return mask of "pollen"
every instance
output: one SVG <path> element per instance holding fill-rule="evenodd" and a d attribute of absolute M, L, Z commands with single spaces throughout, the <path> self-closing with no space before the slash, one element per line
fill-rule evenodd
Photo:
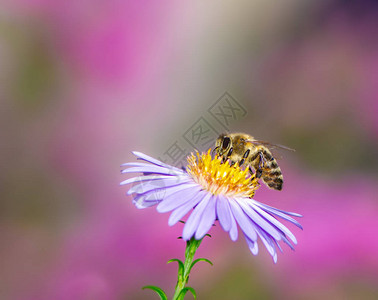
<path fill-rule="evenodd" d="M 218 195 L 221 194 L 226 196 L 247 197 L 252 198 L 259 186 L 258 180 L 255 176 L 250 174 L 247 168 L 242 170 L 237 163 L 232 166 L 227 162 L 223 163 L 221 157 L 215 156 L 213 159 L 209 149 L 207 153 L 193 153 L 186 159 L 188 160 L 187 171 L 197 183 L 201 185 L 205 189 L 214 195 Z"/>

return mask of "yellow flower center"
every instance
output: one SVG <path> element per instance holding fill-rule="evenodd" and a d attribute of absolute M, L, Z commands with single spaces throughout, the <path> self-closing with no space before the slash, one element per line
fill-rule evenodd
<path fill-rule="evenodd" d="M 196 155 L 192 153 L 187 159 L 188 161 L 187 172 L 193 177 L 194 181 L 203 186 L 207 190 L 213 194 L 216 195 L 222 194 L 226 196 L 230 196 L 247 197 L 252 198 L 259 186 L 258 181 L 254 174 L 251 176 L 247 168 L 243 171 L 237 163 L 232 166 L 227 162 L 223 163 L 221 157 L 212 158 L 209 148 L 207 153 L 199 154 L 197 151 Z"/>

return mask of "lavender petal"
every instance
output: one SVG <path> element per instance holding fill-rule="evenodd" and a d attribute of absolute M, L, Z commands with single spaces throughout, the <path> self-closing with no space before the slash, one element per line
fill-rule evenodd
<path fill-rule="evenodd" d="M 136 151 L 132 151 L 132 153 L 140 159 L 151 163 L 156 165 L 168 168 L 174 170 L 178 171 L 183 172 L 181 169 L 171 166 L 158 160 L 140 152 Z"/>
<path fill-rule="evenodd" d="M 258 244 L 256 240 L 255 242 L 249 239 L 248 236 L 245 235 L 245 238 L 248 246 L 253 255 L 257 255 L 258 253 Z"/>
<path fill-rule="evenodd" d="M 133 177 L 129 179 L 125 180 L 120 183 L 120 185 L 124 185 L 133 183 L 138 182 L 149 181 L 161 179 L 165 179 L 172 178 L 173 176 L 167 175 L 146 175 L 148 176 L 143 176 Z M 178 180 L 184 180 L 189 177 L 186 175 L 176 175 L 178 176 L 174 176 Z"/>
<path fill-rule="evenodd" d="M 158 166 L 150 165 L 147 167 L 132 167 L 125 169 L 121 171 L 122 174 L 129 173 L 151 173 L 169 175 L 181 175 L 185 173 L 182 171 L 179 172 L 174 170 Z"/>
<path fill-rule="evenodd" d="M 211 195 L 207 192 L 201 202 L 196 206 L 194 210 L 189 217 L 184 227 L 183 232 L 183 238 L 184 240 L 188 240 L 193 236 L 197 229 L 202 215 L 210 199 Z"/>
<path fill-rule="evenodd" d="M 188 201 L 195 195 L 198 193 L 201 188 L 196 184 L 187 184 L 185 188 L 181 189 L 174 193 L 168 196 L 164 197 L 164 199 L 159 204 L 157 207 L 157 211 L 161 213 L 168 212 L 175 209 L 180 206 L 184 204 Z"/>
<path fill-rule="evenodd" d="M 146 201 L 145 196 L 143 195 L 139 195 L 133 199 L 133 203 L 138 209 L 142 209 L 150 207 L 154 205 L 155 205 L 160 202 L 160 200 L 154 199 L 154 201 Z"/>
<path fill-rule="evenodd" d="M 156 167 L 160 167 L 168 169 L 170 169 L 170 168 L 154 165 L 150 163 L 134 162 L 128 162 L 130 163 L 125 163 L 120 166 L 123 167 L 149 167 L 153 166 Z"/>
<path fill-rule="evenodd" d="M 252 219 L 254 223 L 268 233 L 274 238 L 277 240 L 281 240 L 281 234 L 276 229 L 276 228 L 271 225 L 269 221 L 268 223 L 267 220 L 263 218 L 257 213 L 254 210 L 249 204 L 248 206 L 247 200 L 243 199 L 238 199 L 238 203 L 242 208 L 245 213 Z"/>
<path fill-rule="evenodd" d="M 145 193 L 149 191 L 160 189 L 162 188 L 174 186 L 186 184 L 193 184 L 191 180 L 188 178 L 186 178 L 186 181 L 179 180 L 179 179 L 175 177 L 170 177 L 172 178 L 161 179 L 143 182 L 137 185 L 131 187 L 127 193 L 129 195 L 134 193 L 141 194 Z"/>
<path fill-rule="evenodd" d="M 217 212 L 217 216 L 220 224 L 224 230 L 226 232 L 230 231 L 231 227 L 231 211 L 228 202 L 227 198 L 221 195 L 218 195 L 217 200 L 216 208 Z"/>
<path fill-rule="evenodd" d="M 272 207 L 251 199 L 252 200 L 254 204 L 258 206 L 264 210 L 276 215 L 292 223 L 298 227 L 303 230 L 303 228 L 298 221 L 288 216 L 289 215 L 290 215 L 298 217 L 303 217 L 299 214 L 295 214 L 295 213 L 288 212 Z"/>
<path fill-rule="evenodd" d="M 135 201 L 142 201 L 138 199 L 143 199 L 144 202 L 152 202 L 155 204 L 159 203 L 161 201 L 166 197 L 170 196 L 170 195 L 186 188 L 186 185 L 179 185 L 175 186 L 169 186 L 161 189 L 157 189 L 151 190 L 143 194 L 137 194 L 134 198 Z"/>
<path fill-rule="evenodd" d="M 272 257 L 274 258 L 275 254 L 276 256 L 276 251 L 274 242 L 272 241 L 272 237 L 267 234 L 260 228 L 259 229 L 258 227 L 257 232 L 264 245 Z"/>
<path fill-rule="evenodd" d="M 296 244 L 297 244 L 297 241 L 295 237 L 290 230 L 275 218 L 268 213 L 263 210 L 257 206 L 251 204 L 256 211 L 262 216 L 275 226 L 285 234 Z"/>
<path fill-rule="evenodd" d="M 249 218 L 249 217 L 245 215 L 245 214 L 237 202 L 233 200 L 230 200 L 230 204 L 232 212 L 237 222 L 244 233 L 246 235 L 247 235 L 250 240 L 254 242 L 257 240 L 257 234 L 253 224 Z"/>
<path fill-rule="evenodd" d="M 216 196 L 212 195 L 202 215 L 197 229 L 195 234 L 195 238 L 198 240 L 203 238 L 205 235 L 210 229 L 214 223 L 216 218 L 215 208 L 216 200 Z"/>
<path fill-rule="evenodd" d="M 174 210 L 171 214 L 169 218 L 168 223 L 169 226 L 173 226 L 175 224 L 191 210 L 204 198 L 205 194 L 205 192 L 198 192 L 194 197 L 185 203 Z"/>
<path fill-rule="evenodd" d="M 294 252 L 295 250 L 295 248 L 294 247 L 286 237 L 287 236 L 283 236 L 282 239 L 282 241 L 288 245 Z"/>

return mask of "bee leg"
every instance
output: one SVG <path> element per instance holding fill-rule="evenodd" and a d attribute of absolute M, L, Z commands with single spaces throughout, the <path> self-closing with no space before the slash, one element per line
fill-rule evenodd
<path fill-rule="evenodd" d="M 265 158 L 263 156 L 262 152 L 259 152 L 259 156 L 260 158 L 258 166 L 256 170 L 256 178 L 261 178 L 263 170 L 263 168 L 265 164 Z"/>
<path fill-rule="evenodd" d="M 252 168 L 249 166 L 248 169 L 249 167 L 249 171 L 251 175 L 252 176 L 256 175 L 255 174 Z"/>
<path fill-rule="evenodd" d="M 262 170 L 261 169 L 257 169 L 256 172 L 256 178 L 261 178 L 262 174 Z"/>
<path fill-rule="evenodd" d="M 214 148 L 211 153 L 213 156 L 214 152 L 219 148 L 218 146 Z"/>
<path fill-rule="evenodd" d="M 259 164 L 259 168 L 263 168 L 265 165 L 266 160 L 265 159 L 262 152 L 259 152 L 260 160 Z"/>

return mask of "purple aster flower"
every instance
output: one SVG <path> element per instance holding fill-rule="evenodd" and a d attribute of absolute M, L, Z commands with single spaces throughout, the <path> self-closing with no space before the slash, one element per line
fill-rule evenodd
<path fill-rule="evenodd" d="M 202 239 L 217 220 L 223 229 L 229 234 L 232 241 L 238 240 L 238 225 L 244 235 L 250 250 L 256 256 L 258 252 L 258 241 L 259 237 L 275 262 L 277 261 L 277 248 L 282 251 L 278 241 L 282 241 L 294 250 L 293 244 L 297 244 L 297 240 L 289 229 L 276 219 L 279 217 L 290 222 L 302 229 L 301 225 L 291 216 L 302 217 L 298 214 L 284 211 L 259 202 L 252 198 L 259 186 L 258 180 L 254 175 L 250 175 L 247 169 L 242 169 L 237 165 L 231 166 L 227 163 L 223 163 L 219 157 L 212 158 L 209 152 L 189 156 L 186 170 L 176 168 L 139 152 L 132 152 L 138 159 L 146 161 L 122 164 L 125 168 L 121 173 L 143 173 L 143 175 L 125 180 L 120 185 L 134 184 L 126 194 L 133 194 L 133 202 L 137 208 L 144 208 L 156 205 L 159 213 L 171 212 L 168 223 L 171 226 L 181 220 L 185 215 L 190 214 L 183 228 L 182 238 L 187 241 L 193 237 L 198 240 Z"/>

